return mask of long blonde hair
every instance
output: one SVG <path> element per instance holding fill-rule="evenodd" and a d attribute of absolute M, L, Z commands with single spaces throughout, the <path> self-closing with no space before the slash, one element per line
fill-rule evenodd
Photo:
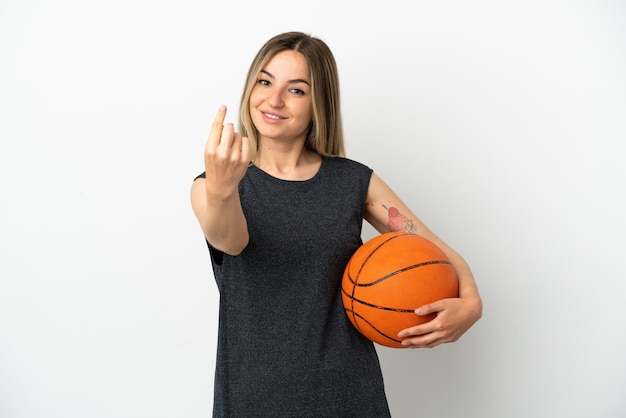
<path fill-rule="evenodd" d="M 275 36 L 268 40 L 257 53 L 248 71 L 245 86 L 242 94 L 239 111 L 239 132 L 251 140 L 253 154 L 256 150 L 258 145 L 258 132 L 252 121 L 250 113 L 250 98 L 251 92 L 257 81 L 257 76 L 263 68 L 277 53 L 287 50 L 299 51 L 306 59 L 310 70 L 313 118 L 305 143 L 305 147 L 310 150 L 326 156 L 345 156 L 345 149 L 342 118 L 341 114 L 339 80 L 336 62 L 330 49 L 324 41 L 301 32 L 287 32 Z"/>

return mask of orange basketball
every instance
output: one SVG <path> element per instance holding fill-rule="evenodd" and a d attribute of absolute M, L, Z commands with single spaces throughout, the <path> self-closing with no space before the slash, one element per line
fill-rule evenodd
<path fill-rule="evenodd" d="M 342 297 L 345 310 L 350 321 L 364 336 L 380 345 L 397 348 L 403 348 L 397 334 L 403 329 L 433 320 L 435 314 L 420 317 L 413 312 L 416 308 L 444 298 L 458 297 L 458 281 L 455 270 L 446 255 L 432 242 L 418 235 L 405 232 L 391 232 L 376 236 L 359 247 L 350 260 L 345 270 L 342 281 Z"/>

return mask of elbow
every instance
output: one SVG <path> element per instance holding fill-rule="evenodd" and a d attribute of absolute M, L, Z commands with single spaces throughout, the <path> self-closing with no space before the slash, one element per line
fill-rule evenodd
<path fill-rule="evenodd" d="M 483 304 L 482 299 L 480 295 L 476 294 L 474 301 L 472 312 L 475 319 L 474 322 L 476 322 L 482 318 L 483 312 Z"/>
<path fill-rule="evenodd" d="M 248 244 L 249 238 L 246 233 L 246 236 L 235 237 L 231 237 L 223 239 L 218 239 L 214 237 L 206 236 L 207 240 L 211 246 L 220 251 L 231 256 L 238 256 L 244 251 Z"/>
<path fill-rule="evenodd" d="M 230 255 L 231 256 L 237 256 L 241 254 L 243 252 L 247 245 L 244 246 L 234 247 L 223 250 L 222 251 L 226 254 Z"/>

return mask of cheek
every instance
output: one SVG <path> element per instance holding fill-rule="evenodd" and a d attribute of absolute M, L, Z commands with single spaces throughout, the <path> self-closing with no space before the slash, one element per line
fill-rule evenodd
<path fill-rule="evenodd" d="M 307 125 L 313 122 L 313 110 L 311 106 L 309 106 L 303 113 L 304 116 L 303 119 L 308 120 Z"/>
<path fill-rule="evenodd" d="M 249 104 L 250 108 L 254 108 L 255 107 L 262 101 L 259 94 L 257 89 L 253 89 L 250 94 L 249 100 Z"/>
<path fill-rule="evenodd" d="M 272 94 L 273 89 L 265 86 L 262 86 L 257 83 L 253 87 L 250 92 L 250 103 L 258 105 L 262 103 L 268 99 Z"/>
<path fill-rule="evenodd" d="M 253 123 L 257 123 L 256 117 L 258 116 L 256 111 L 255 111 L 263 102 L 263 100 L 258 93 L 256 95 L 254 91 L 250 95 L 249 99 L 248 110 L 252 118 Z"/>

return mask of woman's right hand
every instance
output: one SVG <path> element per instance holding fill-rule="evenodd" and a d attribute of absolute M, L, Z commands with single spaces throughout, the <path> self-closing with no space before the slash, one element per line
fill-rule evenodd
<path fill-rule="evenodd" d="M 205 146 L 204 159 L 206 175 L 206 185 L 207 193 L 214 197 L 224 197 L 236 192 L 239 184 L 251 162 L 250 145 L 249 139 L 235 132 L 232 123 L 224 124 L 227 108 L 221 105 L 212 124 L 208 139 Z"/>
<path fill-rule="evenodd" d="M 250 140 L 234 132 L 233 124 L 223 124 L 226 113 L 226 107 L 221 105 L 213 122 L 209 136 L 205 146 L 204 158 L 206 177 L 194 180 L 191 189 L 191 199 L 192 207 L 207 240 L 213 247 L 231 255 L 238 255 L 247 246 L 249 238 L 246 219 L 242 209 L 238 190 L 238 186 L 250 164 Z"/>

